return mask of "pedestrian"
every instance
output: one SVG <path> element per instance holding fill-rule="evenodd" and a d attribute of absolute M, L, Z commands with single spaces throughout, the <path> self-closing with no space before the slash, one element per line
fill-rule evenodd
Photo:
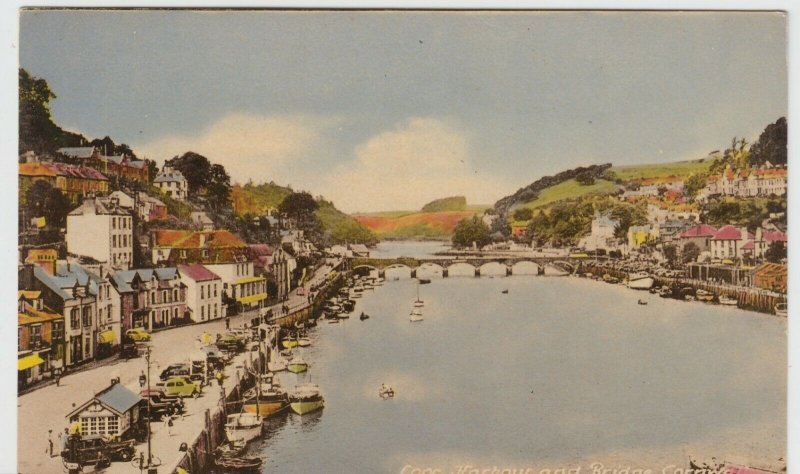
<path fill-rule="evenodd" d="M 230 318 L 227 314 L 225 320 L 226 331 L 230 329 Z"/>
<path fill-rule="evenodd" d="M 66 427 L 63 432 L 64 433 L 59 433 L 60 444 L 61 448 L 61 453 L 63 457 L 63 453 L 67 450 L 69 434 L 68 436 L 68 430 Z"/>
<path fill-rule="evenodd" d="M 55 367 L 54 372 L 56 383 L 57 386 L 60 386 L 60 382 L 61 370 L 60 368 L 56 368 Z"/>
<path fill-rule="evenodd" d="M 53 449 L 54 445 L 53 440 L 52 429 L 48 429 L 48 444 L 49 450 L 48 448 L 49 456 L 53 458 Z"/>

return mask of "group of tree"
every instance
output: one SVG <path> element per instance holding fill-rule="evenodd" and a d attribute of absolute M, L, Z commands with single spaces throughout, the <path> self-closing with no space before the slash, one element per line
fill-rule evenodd
<path fill-rule="evenodd" d="M 24 214 L 25 218 L 33 218 L 44 217 L 47 227 L 60 228 L 64 227 L 66 223 L 66 216 L 70 212 L 72 205 L 68 198 L 63 195 L 60 189 L 54 187 L 44 181 L 37 181 L 28 189 L 25 195 Z"/>
<path fill-rule="evenodd" d="M 767 125 L 756 141 L 750 146 L 745 138 L 734 137 L 729 147 L 723 152 L 722 156 L 715 158 L 710 167 L 709 171 L 714 174 L 720 173 L 728 166 L 739 169 L 743 169 L 762 165 L 768 162 L 774 165 L 787 165 L 787 139 L 788 133 L 786 117 L 780 117 L 776 122 Z"/>
<path fill-rule="evenodd" d="M 746 199 L 739 199 L 730 197 L 709 202 L 702 209 L 701 220 L 713 226 L 721 226 L 729 224 L 740 226 L 745 226 L 752 231 L 761 226 L 763 221 L 776 214 L 784 217 L 774 217 L 774 221 L 786 223 L 786 199 L 781 197 Z"/>
<path fill-rule="evenodd" d="M 473 215 L 471 218 L 463 219 L 457 223 L 453 233 L 452 242 L 454 246 L 461 248 L 468 248 L 474 246 L 480 248 L 491 243 L 490 229 L 477 215 Z"/>
<path fill-rule="evenodd" d="M 644 203 L 630 203 L 616 200 L 606 196 L 585 196 L 585 197 L 557 202 L 550 206 L 537 210 L 530 221 L 526 232 L 528 237 L 534 239 L 536 245 L 541 246 L 549 243 L 558 246 L 575 244 L 583 237 L 590 233 L 591 223 L 596 216 L 604 215 L 616 221 L 617 225 L 614 232 L 616 237 L 623 238 L 627 235 L 628 229 L 634 225 L 641 225 L 647 223 L 647 211 Z"/>
<path fill-rule="evenodd" d="M 56 97 L 55 93 L 51 90 L 46 80 L 29 74 L 25 69 L 19 67 L 19 132 L 18 153 L 21 154 L 28 151 L 33 151 L 40 155 L 52 153 L 59 148 L 67 146 L 78 146 L 86 139 L 82 136 L 62 129 L 54 123 L 51 115 L 50 104 Z"/>
<path fill-rule="evenodd" d="M 231 188 L 230 177 L 222 164 L 213 163 L 205 156 L 189 151 L 182 155 L 173 157 L 165 162 L 165 166 L 169 166 L 181 172 L 187 182 L 189 195 L 198 201 L 203 200 L 211 212 L 222 213 L 230 210 L 231 206 L 230 202 Z"/>

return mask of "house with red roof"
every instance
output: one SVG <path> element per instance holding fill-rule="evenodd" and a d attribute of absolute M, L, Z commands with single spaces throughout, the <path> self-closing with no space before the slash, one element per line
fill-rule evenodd
<path fill-rule="evenodd" d="M 738 227 L 731 225 L 726 225 L 719 229 L 710 241 L 710 246 L 711 258 L 715 260 L 723 260 L 728 259 L 732 260 L 743 257 L 745 253 L 743 248 L 748 242 L 754 238 L 753 234 L 749 232 L 743 227 Z"/>
<path fill-rule="evenodd" d="M 694 243 L 699 248 L 701 252 L 709 252 L 711 248 L 711 240 L 717 232 L 716 228 L 707 224 L 699 224 L 690 228 L 679 234 L 677 241 L 680 247 L 681 251 L 690 243 Z"/>
<path fill-rule="evenodd" d="M 780 196 L 786 194 L 787 182 L 787 169 L 783 167 L 774 167 L 768 163 L 758 168 L 737 170 L 728 165 L 720 175 L 712 175 L 707 178 L 706 196 L 721 195 L 726 195 L 744 197 L 767 196 L 773 195 Z"/>
<path fill-rule="evenodd" d="M 186 305 L 189 317 L 195 322 L 202 322 L 226 317 L 226 309 L 222 301 L 222 279 L 217 275 L 201 264 L 184 264 L 178 265 L 181 281 L 186 287 Z"/>

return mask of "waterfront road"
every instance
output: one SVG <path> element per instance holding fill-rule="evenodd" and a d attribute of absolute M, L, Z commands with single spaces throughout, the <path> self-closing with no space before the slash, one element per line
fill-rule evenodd
<path fill-rule="evenodd" d="M 136 393 L 140 390 L 138 376 L 147 369 L 144 357 L 129 360 L 116 360 L 108 364 L 89 370 L 65 375 L 60 382 L 60 386 L 51 385 L 40 388 L 17 398 L 18 428 L 18 473 L 25 474 L 66 473 L 59 456 L 49 457 L 48 430 L 52 430 L 54 451 L 60 451 L 60 442 L 57 436 L 69 424 L 65 416 L 75 408 L 86 402 L 96 393 L 108 386 L 112 378 L 120 377 L 120 383 Z M 220 399 L 220 389 L 215 384 L 203 387 L 203 395 L 196 399 L 186 399 L 187 416 L 174 422 L 171 437 L 163 423 L 151 422 L 153 455 L 161 460 L 163 466 L 158 469 L 160 473 L 171 473 L 181 453 L 177 450 L 182 442 L 192 443 L 204 426 L 204 410 L 218 406 Z M 153 385 L 158 379 L 158 374 L 170 364 L 185 361 L 187 355 L 196 350 L 197 341 L 204 331 L 213 334 L 225 332 L 224 318 L 207 323 L 178 327 L 152 334 L 151 376 Z M 238 369 L 241 374 L 244 355 L 240 355 L 226 369 L 225 387 L 228 392 L 235 382 L 234 374 Z M 273 307 L 273 313 L 277 315 L 284 304 L 294 309 L 307 303 L 307 296 L 297 296 L 294 291 L 289 299 Z M 138 472 L 130 463 L 116 462 L 102 471 L 109 474 Z M 257 310 L 230 317 L 231 328 L 241 326 L 257 315 Z M 331 270 L 331 266 L 322 266 L 305 286 L 309 287 L 322 281 Z M 137 452 L 146 451 L 146 442 L 136 446 Z M 90 466 L 83 472 L 91 472 Z"/>

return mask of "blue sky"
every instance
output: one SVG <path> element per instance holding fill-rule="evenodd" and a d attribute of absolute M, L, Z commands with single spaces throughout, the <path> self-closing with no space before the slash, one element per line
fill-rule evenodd
<path fill-rule="evenodd" d="M 563 12 L 529 13 L 400 12 L 26 11 L 20 17 L 20 65 L 48 81 L 58 96 L 51 108 L 58 124 L 91 137 L 109 136 L 157 162 L 192 149 L 227 167 L 234 181 L 272 181 L 326 196 L 347 212 L 417 208 L 433 198 L 463 193 L 471 203 L 489 203 L 540 177 L 575 166 L 607 162 L 626 164 L 662 162 L 703 157 L 707 152 L 725 147 L 734 135 L 755 139 L 766 124 L 787 113 L 786 18 L 778 13 L 685 13 Z"/>

